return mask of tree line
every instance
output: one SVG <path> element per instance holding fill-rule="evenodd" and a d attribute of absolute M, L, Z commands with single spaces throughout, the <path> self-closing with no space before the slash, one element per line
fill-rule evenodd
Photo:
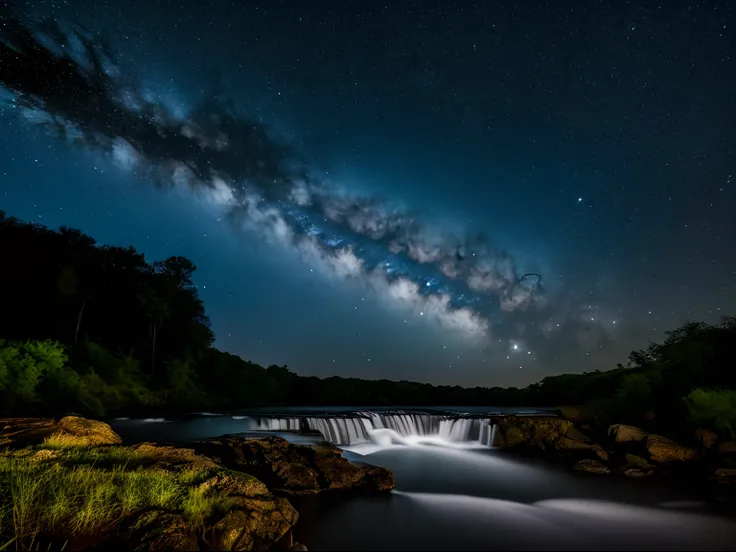
<path fill-rule="evenodd" d="M 186 258 L 177 256 L 149 263 L 136 249 L 102 245 L 81 231 L 63 226 L 56 230 L 7 216 L 0 210 L 0 243 L 6 262 L 0 270 L 0 409 L 3 413 L 55 413 L 72 410 L 98 416 L 144 412 L 242 408 L 279 405 L 528 406 L 587 404 L 600 419 L 645 424 L 709 423 L 729 432 L 736 426 L 736 377 L 732 362 L 736 355 L 736 318 L 727 318 L 715 326 L 695 321 L 669 332 L 664 342 L 631 353 L 626 366 L 620 364 L 613 370 L 551 376 L 525 388 L 437 386 L 405 381 L 302 377 L 282 366 L 263 367 L 212 347 L 215 337 L 192 277 L 197 267 Z"/>

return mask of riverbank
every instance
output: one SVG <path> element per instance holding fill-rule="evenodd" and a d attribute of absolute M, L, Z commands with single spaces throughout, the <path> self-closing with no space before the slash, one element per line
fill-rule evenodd
<path fill-rule="evenodd" d="M 370 503 L 385 508 L 416 500 L 406 493 L 392 494 L 394 475 L 388 468 L 347 461 L 355 456 L 327 443 L 300 445 L 275 436 L 251 438 L 210 435 L 187 443 L 170 443 L 171 432 L 162 429 L 156 442 L 125 442 L 107 423 L 67 415 L 59 420 L 44 418 L 0 418 L 0 547 L 9 542 L 24 550 L 36 546 L 80 550 L 99 545 L 147 550 L 305 550 L 305 545 L 294 542 L 294 535 L 311 535 L 298 525 L 299 510 L 315 503 L 310 497 L 323 496 L 322 504 L 364 505 L 378 494 L 386 498 Z M 733 442 L 719 439 L 715 433 L 699 429 L 693 437 L 700 444 L 681 444 L 632 426 L 591 427 L 577 409 L 560 408 L 558 417 L 528 415 L 492 417 L 495 460 L 478 456 L 453 457 L 452 448 L 436 449 L 444 460 L 418 456 L 408 465 L 401 445 L 365 459 L 372 464 L 382 465 L 382 458 L 399 469 L 406 490 L 436 488 L 444 493 L 471 492 L 501 471 L 535 473 L 503 459 L 522 455 L 590 478 L 596 488 L 610 487 L 618 477 L 643 492 L 648 483 L 659 481 L 708 489 L 708 501 L 732 509 L 736 456 Z M 495 498 L 520 496 L 520 489 L 496 490 L 486 495 Z M 456 477 L 473 472 L 472 480 L 459 485 Z M 343 503 L 339 497 L 349 495 L 356 499 Z M 544 477 L 534 484 L 535 488 L 546 485 Z"/>
<path fill-rule="evenodd" d="M 292 530 L 298 520 L 298 512 L 291 506 L 287 496 L 327 493 L 384 493 L 393 489 L 393 476 L 387 469 L 351 464 L 333 447 L 296 445 L 275 437 L 259 439 L 226 438 L 195 444 L 191 449 L 147 443 L 125 446 L 118 435 L 106 423 L 69 416 L 59 420 L 47 419 L 9 418 L 0 420 L 0 514 L 0 546 L 14 544 L 20 549 L 55 547 L 73 551 L 100 545 L 145 550 L 260 550 L 277 549 L 305 550 L 305 546 L 292 541 Z"/>

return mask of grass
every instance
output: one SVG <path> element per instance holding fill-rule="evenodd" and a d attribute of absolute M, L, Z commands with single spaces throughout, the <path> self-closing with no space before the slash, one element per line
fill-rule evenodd
<path fill-rule="evenodd" d="M 201 526 L 216 512 L 229 510 L 229 499 L 219 495 L 203 483 L 213 475 L 212 470 L 188 466 L 178 470 L 167 470 L 151 465 L 153 459 L 135 450 L 124 447 L 76 447 L 52 441 L 37 447 L 14 452 L 0 453 L 0 550 L 9 545 L 9 539 L 16 539 L 15 548 L 26 549 L 39 536 L 77 537 L 104 534 L 123 518 L 147 509 L 157 509 L 179 513 L 195 527 Z"/>

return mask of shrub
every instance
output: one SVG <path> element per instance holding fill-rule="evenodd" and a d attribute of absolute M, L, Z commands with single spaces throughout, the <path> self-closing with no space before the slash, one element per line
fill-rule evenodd
<path fill-rule="evenodd" d="M 684 400 L 687 407 L 690 420 L 693 424 L 709 426 L 718 430 L 720 434 L 734 439 L 734 428 L 736 428 L 736 390 L 696 388 Z"/>

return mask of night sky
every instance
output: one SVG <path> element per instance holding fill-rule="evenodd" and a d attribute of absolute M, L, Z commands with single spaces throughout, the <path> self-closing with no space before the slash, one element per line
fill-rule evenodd
<path fill-rule="evenodd" d="M 403 379 L 458 385 L 524 385 L 556 373 L 607 369 L 689 319 L 713 322 L 736 311 L 736 64 L 734 4 L 727 2 L 470 2 L 246 1 L 72 0 L 23 3 L 27 15 L 79 23 L 110 45 L 116 64 L 106 93 L 118 104 L 114 115 L 89 109 L 54 113 L 74 128 L 105 120 L 103 137 L 86 137 L 78 147 L 43 126 L 54 107 L 5 88 L 0 111 L 0 209 L 24 220 L 81 228 L 102 243 L 133 245 L 151 260 L 182 254 L 197 264 L 195 279 L 217 335 L 216 346 L 265 365 L 284 364 L 301 375 Z M 249 125 L 226 125 L 222 116 L 194 117 L 199 102 L 213 95 L 267 130 L 267 146 L 254 148 L 237 138 Z M 119 121 L 143 116 L 142 103 L 157 109 L 145 122 L 153 137 Z M 161 136 L 173 133 L 197 143 L 196 152 L 172 147 Z"/>

